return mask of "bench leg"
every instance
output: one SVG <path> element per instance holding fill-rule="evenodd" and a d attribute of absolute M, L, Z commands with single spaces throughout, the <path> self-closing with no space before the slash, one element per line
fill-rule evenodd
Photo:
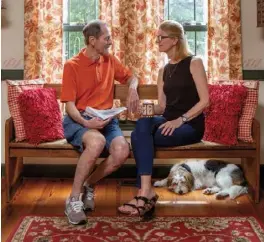
<path fill-rule="evenodd" d="M 6 186 L 7 196 L 7 201 L 10 202 L 12 198 L 12 195 L 15 193 L 16 189 L 18 186 L 22 176 L 23 166 L 23 158 L 20 157 L 14 158 L 9 157 L 6 162 L 5 165 Z"/>
<path fill-rule="evenodd" d="M 242 158 L 242 165 L 246 180 L 247 180 L 249 188 L 249 193 L 252 199 L 255 203 L 259 203 L 260 197 L 260 166 L 259 161 L 258 159 L 250 158 Z"/>

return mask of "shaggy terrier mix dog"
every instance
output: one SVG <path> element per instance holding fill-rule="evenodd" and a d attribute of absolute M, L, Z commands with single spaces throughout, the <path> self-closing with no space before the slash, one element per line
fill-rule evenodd
<path fill-rule="evenodd" d="M 171 169 L 168 177 L 162 180 L 154 182 L 154 186 L 159 187 L 163 187 L 167 186 L 169 190 L 173 191 L 177 194 L 185 194 L 193 190 L 204 189 L 202 193 L 209 195 L 214 193 L 217 199 L 221 199 L 228 196 L 232 199 L 234 199 L 240 195 L 247 193 L 246 181 L 243 174 L 242 170 L 238 166 L 234 164 L 229 164 L 223 161 L 217 160 L 190 160 L 179 164 L 175 164 Z"/>

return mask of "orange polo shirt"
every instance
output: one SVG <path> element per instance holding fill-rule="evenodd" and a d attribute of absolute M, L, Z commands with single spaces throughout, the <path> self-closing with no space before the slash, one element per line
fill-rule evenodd
<path fill-rule="evenodd" d="M 82 49 L 80 53 L 67 61 L 64 65 L 61 96 L 61 102 L 74 101 L 78 110 L 83 111 L 88 106 L 98 109 L 108 109 L 113 106 L 114 86 L 114 79 L 124 85 L 133 74 L 128 69 L 121 64 L 119 60 L 112 55 L 101 56 L 99 60 L 93 61 L 83 54 L 86 49 Z"/>

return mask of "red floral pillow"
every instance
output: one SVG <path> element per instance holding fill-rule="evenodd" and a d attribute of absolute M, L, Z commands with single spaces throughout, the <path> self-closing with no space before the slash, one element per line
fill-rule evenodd
<path fill-rule="evenodd" d="M 51 88 L 39 88 L 41 89 L 27 90 L 20 94 L 18 98 L 21 116 L 22 116 L 25 128 L 26 138 L 29 143 L 37 145 L 39 143 L 51 141 L 64 138 L 63 130 L 61 113 L 59 107 L 56 97 L 56 90 Z"/>
<path fill-rule="evenodd" d="M 254 80 L 220 80 L 216 83 L 218 84 L 225 85 L 242 85 L 246 87 L 247 89 L 247 96 L 244 102 L 242 109 L 241 115 L 239 119 L 238 130 L 238 140 L 240 140 L 246 142 L 253 142 L 252 131 L 252 125 L 258 105 L 259 82 L 260 81 Z"/>
<path fill-rule="evenodd" d="M 203 140 L 208 141 L 229 145 L 235 145 L 237 142 L 237 138 L 239 117 L 241 113 L 242 107 L 247 94 L 247 88 L 241 85 L 209 85 L 210 105 L 205 111 L 205 131 L 204 135 Z"/>

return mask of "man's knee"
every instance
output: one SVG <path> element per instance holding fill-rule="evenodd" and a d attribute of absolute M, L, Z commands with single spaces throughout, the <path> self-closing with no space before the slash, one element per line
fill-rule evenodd
<path fill-rule="evenodd" d="M 100 155 L 105 146 L 106 142 L 105 138 L 100 132 L 92 130 L 88 130 L 83 136 L 83 142 L 85 150 L 88 150 L 90 154 L 95 156 L 95 158 Z"/>
<path fill-rule="evenodd" d="M 115 163 L 115 165 L 119 166 L 123 164 L 125 162 L 128 157 L 130 152 L 129 145 L 124 138 L 119 142 L 115 142 L 111 145 L 110 150 L 110 152 L 113 157 L 113 159 Z"/>

